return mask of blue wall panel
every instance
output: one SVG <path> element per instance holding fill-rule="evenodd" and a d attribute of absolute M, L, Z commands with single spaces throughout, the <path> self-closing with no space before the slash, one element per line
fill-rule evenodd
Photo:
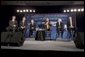
<path fill-rule="evenodd" d="M 39 27 L 37 26 L 41 24 L 46 20 L 44 19 L 49 18 L 51 22 L 52 25 L 51 30 L 51 39 L 57 39 L 57 34 L 55 22 L 59 19 L 57 18 L 61 18 L 64 24 L 66 24 L 69 16 L 72 16 L 74 20 L 75 23 L 76 18 L 75 14 L 69 13 L 65 13 L 67 14 L 62 13 L 58 14 L 57 12 L 57 14 L 55 13 L 53 14 L 28 14 L 26 15 L 27 21 L 27 26 L 25 34 L 25 37 L 28 38 L 29 36 L 28 37 L 29 33 L 29 28 L 30 20 L 33 19 L 34 19 L 34 20 L 36 23 L 36 27 Z M 64 31 L 63 36 L 64 40 L 67 36 L 68 39 L 69 36 L 68 31 Z M 34 35 L 36 34 L 35 32 Z"/>

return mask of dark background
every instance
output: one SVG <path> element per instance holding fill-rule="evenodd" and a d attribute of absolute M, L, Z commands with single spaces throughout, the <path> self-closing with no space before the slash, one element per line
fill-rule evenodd
<path fill-rule="evenodd" d="M 63 13 L 63 9 L 66 8 L 81 8 L 85 6 L 83 5 L 57 5 L 51 6 L 53 5 L 49 6 L 35 6 L 21 5 L 2 5 L 1 8 L 1 17 L 0 22 L 1 20 L 0 24 L 1 22 L 0 27 L 1 25 L 0 29 L 1 27 L 1 31 L 7 31 L 5 29 L 8 25 L 9 20 L 11 19 L 12 15 L 15 15 L 16 16 L 18 21 L 21 20 L 22 17 L 26 14 L 32 14 L 30 13 L 22 13 L 20 14 L 16 12 L 16 9 L 19 8 L 29 8 L 36 9 L 36 12 L 34 13 L 41 13 L 39 14 L 47 13 L 51 14 L 49 13 Z M 77 25 L 76 23 L 77 27 L 77 30 L 82 32 L 83 30 L 84 32 L 84 12 L 76 12 L 76 21 Z"/>
<path fill-rule="evenodd" d="M 36 12 L 34 13 L 42 13 L 40 14 L 45 13 L 63 13 L 63 9 L 65 8 L 69 8 L 72 7 L 70 8 L 84 7 L 84 1 L 82 5 L 82 2 L 79 1 L 77 4 L 77 2 L 73 3 L 75 1 L 70 1 L 69 3 L 65 2 L 66 3 L 63 2 L 65 4 L 60 3 L 62 2 L 59 3 L 58 2 L 53 4 L 55 4 L 55 5 L 50 4 L 50 3 L 43 5 L 45 4 L 40 5 L 39 6 L 37 2 L 37 6 L 35 5 L 31 6 L 33 5 L 29 5 L 29 3 L 26 5 L 18 5 L 14 4 L 16 5 L 11 5 L 12 3 L 11 4 L 8 0 L 7 2 L 3 3 L 5 2 L 0 2 L 4 5 L 1 5 L 0 12 L 1 10 L 0 14 L 1 12 L 0 24 L 1 28 L 0 26 L 1 32 L 6 31 L 5 29 L 8 25 L 9 20 L 10 20 L 12 15 L 16 15 L 17 16 L 17 20 L 19 20 L 23 17 L 21 16 L 24 16 L 24 14 L 20 14 L 16 13 L 16 9 L 21 7 L 22 8 L 29 8 L 27 7 L 36 9 Z M 58 51 L 59 52 L 53 51 L 44 51 L 40 52 L 42 51 L 38 51 L 34 50 L 36 51 L 31 50 L 23 52 L 22 50 L 13 50 L 9 49 L 11 50 L 6 49 L 5 51 L 5 49 L 1 49 L 0 52 L 1 50 L 1 55 L 5 56 L 10 55 L 18 55 L 19 56 L 26 55 L 31 56 L 29 55 L 33 56 L 31 55 L 36 56 L 50 56 L 51 54 L 52 57 L 56 55 L 59 56 L 63 56 L 63 57 L 68 55 L 69 56 L 73 56 L 73 55 L 78 57 L 79 56 L 83 57 L 82 56 L 84 57 L 84 52 L 72 52 Z M 76 30 L 79 31 L 83 32 L 84 30 L 84 12 L 80 12 L 76 13 L 76 24 L 78 29 Z M 9 5 L 7 5 L 8 2 Z M 56 4 L 58 4 L 57 6 Z"/>

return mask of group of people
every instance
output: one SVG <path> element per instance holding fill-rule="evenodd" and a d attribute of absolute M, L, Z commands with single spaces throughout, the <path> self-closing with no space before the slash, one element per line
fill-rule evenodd
<path fill-rule="evenodd" d="M 59 37 L 61 33 L 61 37 L 62 39 L 64 34 L 65 36 L 64 32 L 68 32 L 67 35 L 69 35 L 68 38 L 72 38 L 75 31 L 75 22 L 72 18 L 70 15 L 66 23 L 63 23 L 62 19 L 58 18 L 57 22 L 56 23 L 56 29 L 58 36 L 56 37 Z M 50 31 L 51 26 L 52 26 L 49 19 L 47 17 L 45 24 L 45 29 L 48 31 Z"/>
<path fill-rule="evenodd" d="M 65 31 L 68 31 L 70 36 L 69 37 L 70 39 L 71 35 L 73 37 L 72 33 L 73 35 L 75 28 L 75 23 L 73 23 L 73 20 L 71 16 L 70 16 L 67 21 L 68 22 L 64 24 L 62 21 L 62 19 L 58 19 L 57 23 L 56 24 L 57 31 L 58 35 L 59 38 L 61 32 L 61 38 L 63 38 L 63 35 Z"/>
<path fill-rule="evenodd" d="M 19 31 L 19 29 L 23 31 L 22 32 L 25 30 L 26 26 L 26 18 L 24 16 L 20 22 L 20 26 L 19 28 L 18 23 L 16 19 L 16 16 L 12 16 L 12 20 L 9 21 L 9 25 L 6 29 L 8 30 L 6 31 L 13 31 L 11 32 Z"/>
<path fill-rule="evenodd" d="M 62 19 L 59 18 L 56 24 L 56 28 L 58 29 L 56 29 L 59 37 L 60 33 L 61 33 L 61 38 L 63 36 L 63 32 L 64 30 L 68 30 L 71 35 L 72 30 L 73 31 L 74 31 L 74 27 L 75 28 L 73 23 L 71 22 L 73 22 L 72 17 L 69 17 L 68 22 L 67 20 L 67 24 L 63 24 Z M 19 26 L 18 27 L 18 23 L 16 19 L 16 16 L 12 16 L 12 20 L 9 21 L 9 26 L 7 28 L 8 31 L 13 31 L 14 32 L 19 30 L 23 32 L 25 31 L 27 24 L 26 19 L 27 18 L 23 17 L 19 24 L 21 25 Z M 32 36 L 33 31 L 36 30 L 36 24 L 34 20 L 32 19 L 31 19 L 29 31 L 29 38 L 31 34 Z M 48 17 L 45 21 L 44 26 L 44 27 L 46 31 L 50 31 L 51 27 L 52 26 L 50 21 Z"/>
<path fill-rule="evenodd" d="M 75 22 L 72 18 L 70 15 L 66 23 L 63 23 L 62 19 L 58 18 L 58 20 L 56 22 L 56 31 L 58 35 L 57 37 L 59 37 L 61 33 L 61 37 L 62 39 L 65 31 L 67 32 L 68 30 L 67 36 L 69 33 L 69 37 L 67 38 L 72 38 L 73 36 L 73 34 L 75 30 Z M 52 25 L 49 19 L 47 18 L 44 24 L 45 25 L 44 29 L 45 27 L 46 31 L 50 31 L 52 26 Z"/>

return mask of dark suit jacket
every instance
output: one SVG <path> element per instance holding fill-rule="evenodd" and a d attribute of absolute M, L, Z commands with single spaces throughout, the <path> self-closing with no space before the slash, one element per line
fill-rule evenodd
<path fill-rule="evenodd" d="M 56 25 L 57 29 L 60 28 L 63 29 L 63 24 L 64 23 L 60 22 L 60 27 L 59 27 L 59 23 L 57 21 Z"/>
<path fill-rule="evenodd" d="M 30 30 L 35 30 L 36 28 L 36 23 L 32 24 L 30 24 Z"/>
<path fill-rule="evenodd" d="M 21 20 L 20 22 L 20 28 L 22 25 L 22 27 L 26 26 L 26 21 L 23 23 Z"/>
<path fill-rule="evenodd" d="M 15 24 L 17 28 L 18 26 L 18 24 L 16 20 L 13 22 L 11 19 L 9 22 L 9 26 L 14 28 L 13 24 L 14 26 Z"/>

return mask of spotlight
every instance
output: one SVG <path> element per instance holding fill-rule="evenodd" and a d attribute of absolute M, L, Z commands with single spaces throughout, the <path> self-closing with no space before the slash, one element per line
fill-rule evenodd
<path fill-rule="evenodd" d="M 73 9 L 71 9 L 71 12 L 73 12 Z"/>
<path fill-rule="evenodd" d="M 76 10 L 78 9 L 74 9 L 74 12 L 78 11 Z"/>
<path fill-rule="evenodd" d="M 16 11 L 19 12 L 19 10 Z"/>
<path fill-rule="evenodd" d="M 80 9 L 78 9 L 78 12 L 80 12 Z"/>
<path fill-rule="evenodd" d="M 32 11 L 35 12 L 35 10 Z"/>
<path fill-rule="evenodd" d="M 22 10 L 19 11 L 22 12 Z"/>
<path fill-rule="evenodd" d="M 66 12 L 66 10 L 63 11 Z"/>
<path fill-rule="evenodd" d="M 81 10 L 82 11 L 84 11 L 83 7 Z"/>
<path fill-rule="evenodd" d="M 66 11 L 69 12 L 69 10 Z"/>
<path fill-rule="evenodd" d="M 25 12 L 25 9 L 22 11 Z"/>
<path fill-rule="evenodd" d="M 26 9 L 26 12 L 28 12 L 28 9 Z"/>
<path fill-rule="evenodd" d="M 32 10 L 29 11 L 32 12 Z"/>

